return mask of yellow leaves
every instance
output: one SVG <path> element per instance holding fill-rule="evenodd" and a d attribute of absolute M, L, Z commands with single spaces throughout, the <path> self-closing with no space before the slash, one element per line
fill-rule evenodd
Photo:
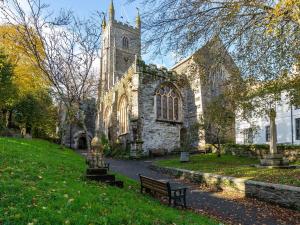
<path fill-rule="evenodd" d="M 275 35 L 279 37 L 281 36 L 283 31 L 281 27 L 285 27 L 285 33 L 288 26 L 286 25 L 291 24 L 293 24 L 299 27 L 300 25 L 300 1 L 298 0 L 280 0 L 273 8 L 269 7 L 267 11 L 266 11 L 268 15 L 266 18 L 267 26 L 267 34 L 271 34 Z"/>
<path fill-rule="evenodd" d="M 278 17 L 287 17 L 294 21 L 294 22 L 298 22 L 299 26 L 300 24 L 300 4 L 299 0 L 281 0 L 275 7 L 274 11 L 274 15 Z"/>
<path fill-rule="evenodd" d="M 33 92 L 49 87 L 49 82 L 46 82 L 47 79 L 44 76 L 42 72 L 36 65 L 34 61 L 34 57 L 30 55 L 22 45 L 21 42 L 22 41 L 17 31 L 18 27 L 8 26 L 2 25 L 0 28 L 0 48 L 4 49 L 5 53 L 9 56 L 9 58 L 15 67 L 14 68 L 14 76 L 13 83 L 18 87 L 19 93 L 18 93 L 21 97 Z M 42 53 L 42 47 L 41 50 Z"/>

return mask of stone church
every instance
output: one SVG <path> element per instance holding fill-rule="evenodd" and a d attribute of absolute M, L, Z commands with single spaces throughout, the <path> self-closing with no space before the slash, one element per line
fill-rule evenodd
<path fill-rule="evenodd" d="M 115 19 L 115 8 L 111 2 L 108 21 L 104 19 L 102 23 L 103 32 L 102 39 L 99 92 L 98 101 L 98 112 L 96 124 L 96 129 L 105 134 L 111 144 L 118 144 L 130 150 L 132 155 L 139 154 L 146 154 L 157 152 L 169 152 L 179 149 L 191 126 L 197 122 L 201 117 L 205 117 L 205 107 L 212 97 L 223 91 L 221 87 L 224 80 L 229 78 L 231 73 L 237 69 L 233 61 L 218 38 L 213 39 L 189 57 L 176 64 L 169 71 L 165 68 L 159 68 L 155 65 L 146 65 L 141 58 L 141 17 L 137 14 L 135 27 L 120 22 Z M 206 143 L 200 130 L 192 139 L 192 146 L 199 149 Z M 215 57 L 221 50 L 224 54 L 222 59 Z"/>

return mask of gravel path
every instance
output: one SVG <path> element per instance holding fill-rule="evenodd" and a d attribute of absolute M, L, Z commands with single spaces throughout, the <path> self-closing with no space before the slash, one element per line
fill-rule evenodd
<path fill-rule="evenodd" d="M 211 215 L 226 223 L 246 225 L 300 225 L 300 213 L 292 210 L 285 209 L 255 200 L 236 200 L 226 199 L 220 195 L 206 190 L 195 187 L 195 185 L 187 184 L 182 181 L 180 181 L 168 176 L 152 170 L 148 167 L 153 161 L 142 161 L 124 160 L 106 159 L 110 164 L 111 170 L 119 173 L 136 180 L 139 180 L 138 174 L 140 174 L 158 179 L 170 180 L 171 185 L 183 185 L 189 188 L 187 195 L 187 203 L 188 207 L 205 214 Z"/>

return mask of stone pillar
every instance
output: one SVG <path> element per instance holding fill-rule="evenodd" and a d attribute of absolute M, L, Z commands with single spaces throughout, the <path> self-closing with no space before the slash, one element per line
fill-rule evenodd
<path fill-rule="evenodd" d="M 270 112 L 269 116 L 270 120 L 270 153 L 262 158 L 260 161 L 261 166 L 274 167 L 287 167 L 289 162 L 288 161 L 288 160 L 284 158 L 282 154 L 278 154 L 277 147 L 277 138 L 276 123 L 275 121 L 276 117 L 276 113 L 275 109 L 271 109 Z"/>
<path fill-rule="evenodd" d="M 270 154 L 272 155 L 277 154 L 277 138 L 276 123 L 275 121 L 276 117 L 276 111 L 273 109 L 271 109 L 270 112 L 270 117 L 269 115 L 270 119 Z"/>

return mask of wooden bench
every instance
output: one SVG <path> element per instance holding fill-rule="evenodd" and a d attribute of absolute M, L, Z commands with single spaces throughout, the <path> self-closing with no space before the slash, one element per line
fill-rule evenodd
<path fill-rule="evenodd" d="M 145 193 L 143 192 L 150 193 L 156 195 L 168 197 L 169 203 L 169 207 L 172 203 L 172 199 L 173 201 L 174 206 L 181 206 L 185 208 L 186 208 L 186 192 L 187 188 L 183 187 L 177 188 L 172 188 L 169 182 L 162 181 L 156 180 L 152 178 L 144 176 L 140 174 L 139 174 L 141 186 L 141 193 Z"/>

